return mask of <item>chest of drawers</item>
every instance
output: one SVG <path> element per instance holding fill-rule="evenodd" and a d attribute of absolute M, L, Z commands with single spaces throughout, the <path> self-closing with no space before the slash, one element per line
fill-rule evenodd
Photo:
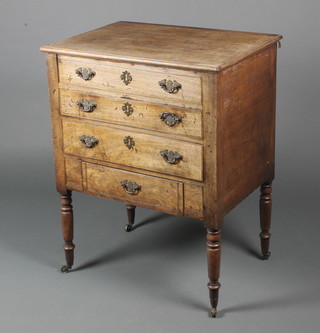
<path fill-rule="evenodd" d="M 129 221 L 125 231 L 130 231 L 133 227 L 135 206 L 139 206 L 202 220 L 207 232 L 209 287 L 212 316 L 216 317 L 219 287 L 220 251 L 220 239 L 223 217 L 254 190 L 261 185 L 260 210 L 262 258 L 268 259 L 269 253 L 271 206 L 271 183 L 274 177 L 274 139 L 277 42 L 281 39 L 280 35 L 263 34 L 123 22 L 119 22 L 40 48 L 46 53 L 52 121 L 57 190 L 61 195 L 61 216 L 67 265 L 63 266 L 62 271 L 66 272 L 72 268 L 74 253 L 71 195 L 73 190 L 126 203 Z"/>

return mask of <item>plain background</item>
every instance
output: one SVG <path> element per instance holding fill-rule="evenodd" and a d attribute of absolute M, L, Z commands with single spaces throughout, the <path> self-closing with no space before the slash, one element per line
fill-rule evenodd
<path fill-rule="evenodd" d="M 320 56 L 320 5 L 318 0 L 196 0 L 83 1 L 0 0 L 0 109 L 0 218 L 0 332 L 7 332 L 215 332 L 306 332 L 318 332 L 320 323 L 319 252 L 319 164 Z M 283 34 L 282 48 L 278 52 L 276 179 L 274 183 L 274 204 L 271 248 L 272 256 L 267 263 L 256 258 L 259 248 L 258 191 L 226 216 L 223 230 L 222 283 L 218 319 L 208 318 L 209 303 L 208 299 L 205 242 L 205 230 L 198 221 L 171 216 L 144 209 L 137 210 L 137 229 L 130 233 L 122 231 L 127 218 L 122 204 L 74 193 L 76 259 L 74 273 L 60 274 L 58 268 L 64 262 L 60 227 L 58 197 L 55 190 L 46 72 L 44 56 L 38 47 L 120 20 L 275 33 Z"/>

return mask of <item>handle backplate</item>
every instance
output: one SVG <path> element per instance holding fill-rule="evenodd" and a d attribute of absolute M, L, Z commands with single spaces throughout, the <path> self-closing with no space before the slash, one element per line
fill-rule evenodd
<path fill-rule="evenodd" d="M 177 123 L 182 121 L 182 118 L 179 116 L 175 114 L 167 112 L 165 112 L 160 115 L 160 119 L 164 121 L 166 125 L 170 126 L 170 127 L 176 124 Z"/>
<path fill-rule="evenodd" d="M 181 155 L 177 152 L 175 152 L 167 150 L 162 150 L 161 152 L 160 150 L 160 155 L 163 157 L 164 161 L 170 164 L 175 164 L 179 163 L 179 161 L 183 159 L 183 156 Z"/>
<path fill-rule="evenodd" d="M 88 148 L 92 148 L 96 146 L 99 142 L 100 141 L 92 136 L 83 135 L 79 137 L 79 140 Z"/>
<path fill-rule="evenodd" d="M 96 74 L 96 72 L 89 68 L 86 68 L 80 67 L 76 69 L 75 72 L 79 77 L 86 81 L 91 80 Z"/>
<path fill-rule="evenodd" d="M 97 106 L 98 105 L 94 102 L 87 99 L 82 99 L 77 101 L 77 105 L 81 108 L 83 112 L 92 112 Z"/>
<path fill-rule="evenodd" d="M 165 90 L 168 94 L 177 93 L 182 87 L 182 85 L 178 82 L 175 80 L 168 80 L 164 79 L 158 82 L 158 83 L 161 88 Z"/>
<path fill-rule="evenodd" d="M 121 185 L 128 194 L 133 195 L 137 195 L 140 190 L 141 190 L 141 186 L 138 184 L 137 183 L 125 180 L 120 182 Z"/>

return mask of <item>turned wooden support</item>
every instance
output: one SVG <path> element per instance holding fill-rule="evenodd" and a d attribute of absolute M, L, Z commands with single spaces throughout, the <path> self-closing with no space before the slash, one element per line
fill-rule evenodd
<path fill-rule="evenodd" d="M 128 219 L 128 224 L 125 225 L 125 231 L 129 232 L 130 231 L 132 230 L 134 222 L 135 216 L 135 210 L 136 206 L 128 204 L 127 203 L 126 207 Z"/>
<path fill-rule="evenodd" d="M 260 199 L 260 221 L 261 231 L 260 235 L 261 241 L 261 251 L 263 259 L 268 259 L 270 255 L 269 248 L 269 242 L 271 235 L 269 231 L 270 229 L 271 220 L 272 202 L 272 194 L 271 196 L 272 188 L 272 183 L 266 183 L 261 186 L 260 191 L 261 192 Z"/>
<path fill-rule="evenodd" d="M 221 246 L 220 244 L 221 234 L 220 230 L 207 229 L 207 245 L 208 267 L 208 271 L 209 281 L 208 286 L 211 305 L 211 313 L 212 317 L 216 317 L 217 312 L 217 308 L 219 293 L 220 286 L 221 286 L 219 282 L 220 270 Z"/>
<path fill-rule="evenodd" d="M 74 250 L 75 246 L 73 243 L 73 208 L 71 204 L 73 199 L 71 198 L 72 192 L 68 190 L 65 195 L 61 195 L 60 204 L 61 202 L 61 218 L 62 228 L 64 240 L 64 244 L 65 256 L 67 265 L 61 267 L 61 272 L 68 272 L 72 268 L 74 260 Z"/>

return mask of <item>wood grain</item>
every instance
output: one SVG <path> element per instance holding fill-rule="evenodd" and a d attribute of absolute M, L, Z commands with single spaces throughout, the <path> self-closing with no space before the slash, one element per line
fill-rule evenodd
<path fill-rule="evenodd" d="M 53 139 L 54 159 L 55 165 L 56 187 L 58 192 L 62 195 L 66 195 L 67 193 L 66 187 L 65 170 L 63 147 L 63 141 L 62 128 L 60 114 L 60 100 L 58 84 L 58 74 L 57 55 L 49 53 L 46 54 L 46 58 L 48 81 L 48 87 L 50 103 L 51 111 L 52 135 Z"/>
<path fill-rule="evenodd" d="M 203 146 L 204 150 L 204 164 L 203 168 L 204 172 L 203 204 L 204 224 L 207 228 L 220 229 L 222 222 L 222 216 L 219 215 L 219 209 L 217 202 L 219 193 L 217 191 L 217 127 L 217 79 L 216 74 L 210 73 L 202 74 L 203 92 L 203 124 L 204 142 Z"/>
<path fill-rule="evenodd" d="M 201 85 L 200 78 L 195 76 L 189 76 L 188 72 L 180 71 L 177 74 L 177 71 L 171 73 L 167 70 L 162 72 L 156 71 L 152 71 L 152 66 L 147 72 L 144 68 L 140 70 L 138 65 L 124 64 L 120 65 L 96 61 L 92 59 L 86 60 L 79 58 L 59 57 L 59 81 L 63 84 L 68 84 L 74 86 L 81 86 L 90 89 L 100 89 L 107 93 L 109 91 L 115 91 L 119 92 L 123 95 L 130 94 L 155 97 L 166 101 L 168 104 L 186 108 L 201 109 Z M 175 93 L 169 93 L 162 89 L 158 82 L 164 79 L 173 81 L 175 80 L 180 83 L 182 87 Z M 79 77 L 76 73 L 77 68 L 89 68 L 97 74 L 91 79 L 86 81 Z M 121 74 L 127 70 L 132 77 L 132 81 L 127 85 L 121 80 Z"/>
<path fill-rule="evenodd" d="M 136 205 L 140 205 L 162 211 L 169 212 L 183 213 L 182 209 L 183 205 L 182 201 L 183 197 L 182 193 L 183 189 L 183 185 L 181 183 L 159 178 L 147 176 L 142 174 L 134 173 L 87 163 L 83 163 L 83 174 L 85 178 L 84 189 L 92 194 L 99 194 L 107 198 L 115 200 L 120 200 L 124 199 L 129 203 Z M 125 180 L 135 182 L 141 186 L 141 190 L 135 195 L 128 194 L 121 185 L 120 182 Z"/>
<path fill-rule="evenodd" d="M 202 180 L 202 162 L 203 158 L 202 145 L 176 140 L 162 138 L 131 132 L 130 129 L 124 131 L 106 127 L 94 126 L 82 123 L 63 121 L 63 136 L 64 152 L 68 154 L 93 158 L 99 160 L 109 161 L 118 164 L 120 168 L 122 164 L 144 169 L 151 170 L 197 180 Z M 168 164 L 160 154 L 162 150 L 167 150 L 177 152 L 184 157 L 178 164 Z M 92 136 L 100 141 L 94 148 L 87 148 L 79 139 L 81 135 Z M 124 142 L 125 137 L 132 137 L 135 143 L 133 149 L 128 149 Z"/>
<path fill-rule="evenodd" d="M 224 216 L 258 187 L 262 184 L 260 200 L 261 246 L 263 258 L 269 257 L 269 246 L 271 214 L 271 182 L 274 178 L 275 148 L 275 108 L 277 43 L 283 36 L 277 35 L 123 22 L 118 22 L 51 45 L 43 46 L 41 50 L 47 52 L 47 62 L 56 170 L 57 188 L 61 194 L 62 218 L 67 264 L 66 271 L 73 265 L 73 217 L 71 201 L 71 190 L 120 201 L 128 205 L 129 229 L 132 228 L 135 206 L 150 208 L 171 214 L 202 219 L 207 230 L 207 243 L 209 286 L 212 316 L 216 316 L 220 284 L 221 230 Z M 162 112 L 174 113 L 182 118 L 182 122 L 170 128 L 159 119 Z M 174 93 L 165 92 L 158 83 L 162 79 L 178 81 L 183 87 Z M 165 150 L 179 153 L 183 157 L 177 164 L 167 164 L 160 152 Z M 80 99 L 92 99 L 97 106 L 90 112 L 81 111 L 77 103 Z M 95 72 L 93 79 L 84 80 L 77 75 L 76 68 L 89 68 Z M 120 75 L 126 71 L 131 73 L 132 81 L 125 84 Z M 80 136 L 91 136 L 97 145 L 90 147 L 90 142 L 81 142 Z M 124 103 L 129 103 L 133 114 L 125 115 L 122 109 Z M 135 140 L 132 148 L 125 145 L 124 138 Z"/>
<path fill-rule="evenodd" d="M 202 134 L 202 117 L 201 112 L 180 108 L 174 108 L 161 105 L 147 104 L 125 99 L 106 98 L 99 95 L 93 95 L 64 90 L 60 90 L 60 102 L 61 104 L 60 111 L 62 115 L 78 117 L 89 119 L 121 124 L 141 128 L 148 128 L 163 132 L 188 136 L 192 136 L 201 138 Z M 183 119 L 172 126 L 167 125 L 160 119 L 160 115 L 166 112 L 172 113 Z M 95 109 L 91 112 L 84 112 L 77 103 L 80 99 L 86 99 L 96 103 Z M 122 109 L 127 102 L 132 109 L 132 115 L 126 115 Z"/>
<path fill-rule="evenodd" d="M 41 51 L 54 52 L 70 55 L 139 63 L 146 63 L 168 67 L 176 67 L 203 70 L 218 71 L 231 65 L 251 55 L 261 49 L 280 40 L 282 36 L 275 34 L 262 34 L 258 33 L 196 28 L 127 22 L 117 22 L 53 44 L 41 47 Z"/>
<path fill-rule="evenodd" d="M 275 61 L 276 45 L 226 70 L 218 73 L 218 117 L 217 140 L 218 159 L 217 164 L 218 171 L 217 178 L 218 182 L 219 204 L 223 216 L 263 183 L 274 178 L 275 107 Z"/>
<path fill-rule="evenodd" d="M 203 186 L 200 186 L 188 183 L 184 183 L 184 216 L 192 217 L 193 218 L 202 219 L 203 217 Z"/>
<path fill-rule="evenodd" d="M 82 184 L 82 172 L 81 161 L 67 158 L 65 158 L 65 166 L 66 180 L 66 184 L 68 188 L 76 189 L 80 191 L 83 189 Z"/>

